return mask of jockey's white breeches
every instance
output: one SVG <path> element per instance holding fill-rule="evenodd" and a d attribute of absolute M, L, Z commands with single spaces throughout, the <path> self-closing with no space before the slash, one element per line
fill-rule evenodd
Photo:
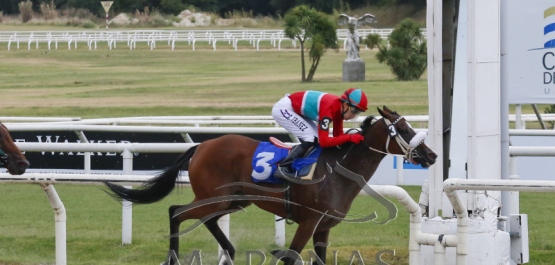
<path fill-rule="evenodd" d="M 291 101 L 287 94 L 273 106 L 272 111 L 272 115 L 276 122 L 292 134 L 301 140 L 308 142 L 313 142 L 317 136 L 317 125 L 314 121 L 306 119 L 302 116 L 298 114 L 293 110 Z"/>

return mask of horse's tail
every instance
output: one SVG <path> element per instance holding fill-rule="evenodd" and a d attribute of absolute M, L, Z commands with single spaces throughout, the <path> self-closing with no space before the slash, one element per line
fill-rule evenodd
<path fill-rule="evenodd" d="M 198 145 L 192 147 L 179 157 L 174 165 L 167 169 L 159 175 L 151 179 L 140 187 L 139 189 L 128 189 L 116 184 L 114 184 L 107 182 L 104 183 L 110 190 L 109 194 L 118 200 L 126 200 L 134 203 L 143 204 L 150 204 L 159 201 L 168 195 L 175 187 L 175 183 L 181 169 L 187 167 L 191 158 L 196 150 Z"/>

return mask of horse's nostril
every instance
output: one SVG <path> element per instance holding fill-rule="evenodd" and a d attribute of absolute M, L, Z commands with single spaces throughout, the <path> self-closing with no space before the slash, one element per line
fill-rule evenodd
<path fill-rule="evenodd" d="M 26 169 L 30 166 L 30 163 L 27 161 L 19 161 L 17 164 L 19 168 Z"/>

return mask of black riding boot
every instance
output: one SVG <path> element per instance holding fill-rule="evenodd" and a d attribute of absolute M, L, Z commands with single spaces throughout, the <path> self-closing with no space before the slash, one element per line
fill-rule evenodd
<path fill-rule="evenodd" d="M 281 178 L 297 180 L 300 180 L 296 173 L 294 169 L 291 168 L 292 164 L 296 158 L 303 157 L 306 151 L 310 149 L 310 147 L 315 144 L 311 142 L 303 142 L 300 144 L 295 146 L 284 160 L 281 161 L 277 170 L 275 174 L 276 177 Z"/>

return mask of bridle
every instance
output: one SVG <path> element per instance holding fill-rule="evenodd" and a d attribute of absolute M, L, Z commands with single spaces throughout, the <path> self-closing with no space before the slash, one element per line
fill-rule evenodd
<path fill-rule="evenodd" d="M 4 151 L 0 149 L 0 167 L 2 167 L 8 163 L 8 156 Z"/>
<path fill-rule="evenodd" d="M 385 118 L 386 117 L 382 118 L 386 124 L 388 128 L 390 137 L 388 137 L 386 143 L 385 148 L 386 152 L 376 149 L 366 145 L 370 150 L 387 155 L 388 154 L 392 154 L 389 150 L 389 144 L 391 138 L 395 139 L 397 143 L 404 155 L 404 158 L 409 161 L 413 161 L 413 157 L 419 157 L 416 149 L 420 144 L 424 143 L 426 137 L 426 133 L 422 131 L 418 132 L 412 137 L 408 143 L 397 131 L 396 125 L 399 121 L 405 118 L 401 116 L 392 122 Z M 410 128 L 410 124 L 405 120 L 405 121 Z"/>

